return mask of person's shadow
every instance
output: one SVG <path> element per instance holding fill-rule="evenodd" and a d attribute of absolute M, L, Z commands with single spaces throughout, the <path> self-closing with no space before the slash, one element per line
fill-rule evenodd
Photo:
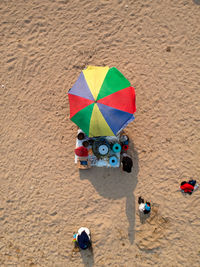
<path fill-rule="evenodd" d="M 129 149 L 127 153 L 132 157 L 133 164 L 132 173 L 127 173 L 118 168 L 107 168 L 93 167 L 87 170 L 80 170 L 80 179 L 88 179 L 93 185 L 99 194 L 104 197 L 110 199 L 118 199 L 126 197 L 126 213 L 129 223 L 128 235 L 131 244 L 133 244 L 135 237 L 135 233 L 134 229 L 135 225 L 135 198 L 133 193 L 136 187 L 137 183 L 137 178 L 139 170 L 138 159 L 138 151 L 134 148 L 134 144 L 129 140 Z"/>
<path fill-rule="evenodd" d="M 72 250 L 71 258 L 74 252 L 76 252 L 74 253 L 80 252 L 81 256 L 83 262 L 86 267 L 92 267 L 94 263 L 93 247 L 92 246 L 89 248 L 85 250 L 80 249 L 77 242 L 74 243 L 74 247 Z"/>
<path fill-rule="evenodd" d="M 141 212 L 139 212 L 140 220 L 141 224 L 144 224 L 149 217 L 150 217 L 150 213 L 146 214 L 145 214 Z"/>
<path fill-rule="evenodd" d="M 81 255 L 84 265 L 88 267 L 92 267 L 94 263 L 93 249 L 91 247 L 90 249 L 84 250 L 80 250 Z"/>

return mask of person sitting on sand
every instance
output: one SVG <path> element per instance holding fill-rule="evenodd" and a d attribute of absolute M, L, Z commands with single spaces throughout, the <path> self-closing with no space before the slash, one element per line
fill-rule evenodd
<path fill-rule="evenodd" d="M 189 180 L 188 182 L 184 181 L 181 183 L 180 188 L 181 192 L 186 193 L 191 195 L 194 190 L 196 190 L 197 187 L 198 189 L 198 185 L 196 185 L 196 180 Z"/>
<path fill-rule="evenodd" d="M 81 227 L 78 231 L 78 233 L 74 235 L 74 241 L 79 248 L 84 250 L 91 247 L 91 242 L 90 231 L 89 229 L 85 227 Z"/>
<path fill-rule="evenodd" d="M 133 163 L 131 158 L 128 154 L 124 153 L 122 155 L 122 167 L 123 171 L 125 171 L 129 173 L 131 173 L 131 171 L 133 164 Z"/>
<path fill-rule="evenodd" d="M 148 202 L 144 203 L 144 199 L 140 196 L 138 199 L 139 209 L 140 212 L 146 214 L 150 213 L 151 209 L 151 205 L 150 202 Z"/>

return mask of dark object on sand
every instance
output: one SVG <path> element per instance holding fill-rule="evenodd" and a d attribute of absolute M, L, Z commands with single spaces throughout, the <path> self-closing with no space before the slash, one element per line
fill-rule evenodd
<path fill-rule="evenodd" d="M 85 134 L 82 132 L 80 132 L 77 136 L 77 137 L 79 140 L 83 140 L 85 138 Z"/>
<path fill-rule="evenodd" d="M 93 145 L 94 141 L 93 139 L 89 139 L 88 141 L 91 146 Z"/>
<path fill-rule="evenodd" d="M 122 166 L 123 171 L 125 171 L 129 173 L 131 173 L 131 171 L 133 164 L 131 157 L 125 153 L 123 153 L 122 156 L 122 162 L 123 168 Z"/>
<path fill-rule="evenodd" d="M 166 49 L 167 52 L 171 52 L 171 47 L 169 45 Z"/>
<path fill-rule="evenodd" d="M 83 141 L 83 143 L 82 143 L 84 147 L 88 147 L 89 146 L 89 142 L 87 141 Z"/>

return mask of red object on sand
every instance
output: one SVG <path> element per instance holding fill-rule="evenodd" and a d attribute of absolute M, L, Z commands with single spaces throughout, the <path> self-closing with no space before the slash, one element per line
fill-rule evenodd
<path fill-rule="evenodd" d="M 122 149 L 125 151 L 127 151 L 129 147 L 128 145 L 123 145 Z"/>
<path fill-rule="evenodd" d="M 75 149 L 75 154 L 80 157 L 87 157 L 88 155 L 88 151 L 86 147 L 82 146 Z"/>
<path fill-rule="evenodd" d="M 190 193 L 194 190 L 194 186 L 190 185 L 192 184 L 186 183 L 181 186 L 180 187 L 182 191 L 183 189 L 185 193 Z"/>

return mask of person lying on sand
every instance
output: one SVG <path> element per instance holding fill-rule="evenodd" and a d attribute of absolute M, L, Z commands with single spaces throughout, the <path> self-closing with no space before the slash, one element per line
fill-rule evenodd
<path fill-rule="evenodd" d="M 149 201 L 148 203 L 147 200 L 145 204 L 144 201 L 144 200 L 141 196 L 138 198 L 139 210 L 140 212 L 144 214 L 146 214 L 150 213 L 151 209 L 151 205 Z"/>
<path fill-rule="evenodd" d="M 73 240 L 75 243 L 75 245 L 79 247 L 79 248 L 84 250 L 91 247 L 91 242 L 90 231 L 89 229 L 85 227 L 81 227 L 78 231 L 78 233 L 74 235 Z"/>
<path fill-rule="evenodd" d="M 181 192 L 184 193 L 191 195 L 192 194 L 194 190 L 196 190 L 199 186 L 200 185 L 196 184 L 196 180 L 189 180 L 188 182 L 184 181 L 181 183 L 180 188 Z"/>

